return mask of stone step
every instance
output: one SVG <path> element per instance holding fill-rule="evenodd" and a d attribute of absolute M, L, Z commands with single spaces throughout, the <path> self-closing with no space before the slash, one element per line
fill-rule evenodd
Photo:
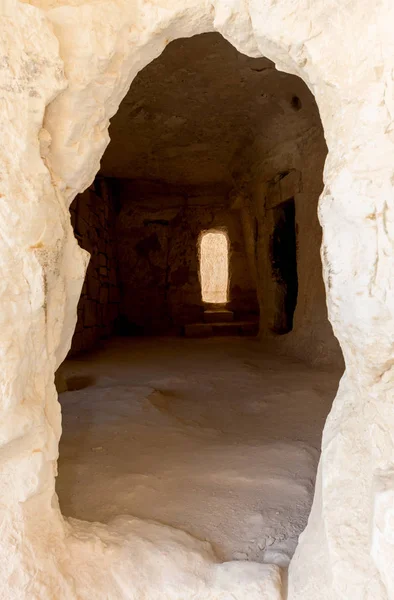
<path fill-rule="evenodd" d="M 259 329 L 259 325 L 257 321 L 232 321 L 234 322 L 198 323 L 185 325 L 184 330 L 184 335 L 189 338 L 194 337 L 232 336 L 257 336 Z"/>
<path fill-rule="evenodd" d="M 209 323 L 223 323 L 232 322 L 234 318 L 234 312 L 226 309 L 208 309 L 204 311 L 204 322 Z"/>

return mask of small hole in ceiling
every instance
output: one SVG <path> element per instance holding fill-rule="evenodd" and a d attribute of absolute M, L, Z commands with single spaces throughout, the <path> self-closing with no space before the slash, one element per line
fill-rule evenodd
<path fill-rule="evenodd" d="M 302 104 L 300 99 L 298 96 L 294 95 L 291 100 L 291 104 L 292 108 L 296 111 L 298 111 L 302 108 Z"/>

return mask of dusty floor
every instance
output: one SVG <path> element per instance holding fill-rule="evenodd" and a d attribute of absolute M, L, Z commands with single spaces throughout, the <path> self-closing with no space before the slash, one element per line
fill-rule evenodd
<path fill-rule="evenodd" d="M 129 514 L 181 528 L 199 539 L 210 541 L 220 560 L 243 559 L 287 565 L 309 514 L 322 429 L 341 375 L 338 370 L 317 370 L 288 359 L 264 354 L 257 340 L 227 339 L 113 339 L 99 351 L 65 363 L 64 370 L 70 391 L 60 394 L 63 422 L 57 489 L 63 514 L 86 520 L 106 522 L 118 514 Z"/>

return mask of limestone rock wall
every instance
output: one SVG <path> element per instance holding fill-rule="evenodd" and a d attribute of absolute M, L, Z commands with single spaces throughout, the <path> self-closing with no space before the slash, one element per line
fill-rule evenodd
<path fill-rule="evenodd" d="M 239 600 L 283 598 L 279 574 L 274 567 L 234 564 L 218 565 L 206 545 L 184 534 L 149 524 L 149 532 L 135 519 L 105 525 L 64 521 L 58 508 L 54 486 L 61 421 L 53 374 L 69 349 L 76 322 L 76 308 L 87 263 L 86 253 L 76 244 L 67 208 L 74 197 L 92 183 L 108 140 L 107 126 L 138 71 L 160 54 L 170 40 L 216 29 L 245 54 L 268 57 L 281 69 L 299 75 L 316 95 L 329 152 L 324 169 L 324 189 L 319 201 L 319 218 L 323 228 L 323 271 L 329 316 L 347 364 L 332 411 L 325 426 L 319 472 L 311 516 L 289 569 L 289 600 L 388 600 L 394 596 L 393 545 L 394 315 L 393 71 L 394 44 L 393 37 L 394 7 L 392 2 L 317 0 L 313 3 L 290 0 L 211 1 L 181 0 L 124 3 L 35 0 L 30 4 L 9 0 L 0 4 L 2 110 L 0 246 L 2 321 L 1 356 L 1 460 L 0 505 L 2 532 L 0 540 L 0 596 L 6 600 L 125 599 L 134 594 L 161 599 L 163 575 L 170 580 L 174 600 L 198 595 L 201 600 L 232 594 Z"/>
<path fill-rule="evenodd" d="M 92 348 L 96 345 L 99 340 L 113 334 L 115 321 L 118 315 L 120 299 L 118 280 L 115 235 L 115 209 L 106 181 L 102 178 L 97 178 L 94 183 L 84 192 L 76 197 L 70 208 L 71 220 L 74 229 L 74 233 L 81 247 L 90 253 L 90 259 L 78 306 L 78 318 L 75 332 L 72 341 L 71 354 Z"/>
<path fill-rule="evenodd" d="M 257 231 L 255 249 L 256 272 L 259 292 L 261 333 L 263 339 L 268 338 L 286 352 L 311 362 L 319 363 L 342 364 L 342 355 L 327 315 L 326 296 L 323 282 L 320 252 L 322 233 L 317 214 L 318 201 L 323 188 L 323 170 L 327 149 L 320 124 L 317 118 L 315 125 L 306 130 L 300 137 L 291 138 L 291 128 L 288 133 L 288 140 L 277 146 L 266 156 L 255 148 L 255 156 L 262 158 L 252 160 L 250 180 L 245 187 L 248 193 L 243 199 L 249 223 L 254 219 Z M 274 209 L 293 197 L 295 205 L 295 213 L 298 292 L 292 332 L 273 337 L 281 291 L 275 281 L 270 247 L 274 228 L 273 215 Z"/>

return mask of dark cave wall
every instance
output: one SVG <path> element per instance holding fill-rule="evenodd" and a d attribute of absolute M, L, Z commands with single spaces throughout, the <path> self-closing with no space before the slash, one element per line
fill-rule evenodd
<path fill-rule="evenodd" d="M 327 149 L 321 128 L 315 127 L 308 130 L 303 136 L 276 147 L 266 156 L 256 148 L 251 148 L 248 159 L 251 166 L 247 178 L 244 182 L 240 194 L 243 211 L 244 228 L 249 232 L 249 256 L 254 255 L 255 266 L 260 308 L 260 333 L 262 338 L 268 338 L 287 354 L 294 355 L 311 363 L 342 364 L 342 354 L 327 317 L 326 297 L 323 279 L 320 252 L 322 233 L 318 218 L 318 200 L 323 187 L 322 176 Z M 278 280 L 272 258 L 272 244 L 275 227 L 275 216 L 279 208 L 289 199 L 294 199 L 295 211 L 296 264 L 298 283 L 298 291 L 291 332 L 279 334 L 284 317 L 280 313 L 284 307 L 283 288 Z"/>
<path fill-rule="evenodd" d="M 115 229 L 115 207 L 106 180 L 102 178 L 96 178 L 95 182 L 84 192 L 76 197 L 70 208 L 71 218 L 75 235 L 81 247 L 88 251 L 91 255 L 78 307 L 78 317 L 76 329 L 73 338 L 70 354 L 74 354 L 94 347 L 100 339 L 110 336 L 114 330 L 114 325 L 119 312 L 120 300 L 117 270 L 116 246 L 114 237 Z"/>
<path fill-rule="evenodd" d="M 228 306 L 238 318 L 248 314 L 258 314 L 258 305 L 255 284 L 246 255 L 242 224 L 239 210 L 231 209 L 227 198 L 210 190 L 184 190 L 180 188 L 158 187 L 154 185 L 123 180 L 116 184 L 119 201 L 122 207 L 117 219 L 116 230 L 119 276 L 121 292 L 121 316 L 125 333 L 143 333 L 178 332 L 183 324 L 199 321 L 203 316 L 204 305 L 202 301 L 199 274 L 198 241 L 201 232 L 210 229 L 226 229 L 230 242 L 230 285 Z"/>
<path fill-rule="evenodd" d="M 320 255 L 321 231 L 317 215 L 318 201 L 323 185 L 322 175 L 327 151 L 318 109 L 314 97 L 298 77 L 279 72 L 269 60 L 250 58 L 240 54 L 218 34 L 211 33 L 172 42 L 160 56 L 139 73 L 111 123 L 111 143 L 103 156 L 99 181 L 76 200 L 78 207 L 72 217 L 82 219 L 76 233 L 82 245 L 93 254 L 78 312 L 79 317 L 72 350 L 87 348 L 113 331 L 121 333 L 178 333 L 184 324 L 201 320 L 203 311 L 199 278 L 197 242 L 200 232 L 212 228 L 226 228 L 230 239 L 230 306 L 238 317 L 260 313 L 260 338 L 276 344 L 285 352 L 311 362 L 336 362 L 341 353 L 328 321 Z M 296 305 L 292 318 L 282 313 L 289 304 L 284 283 L 287 267 L 283 258 L 273 257 L 273 248 L 277 248 L 278 215 L 283 213 L 282 202 L 294 201 L 294 221 L 295 253 L 297 276 Z"/>
<path fill-rule="evenodd" d="M 230 285 L 228 306 L 238 319 L 260 314 L 260 332 L 262 339 L 269 338 L 286 352 L 311 362 L 330 363 L 341 362 L 341 353 L 328 321 L 320 257 L 321 231 L 317 215 L 318 198 L 323 185 L 321 175 L 327 148 L 319 130 L 309 131 L 304 138 L 279 147 L 264 160 L 254 162 L 246 180 L 233 189 L 198 186 L 178 186 L 143 180 L 97 178 L 94 184 L 74 201 L 71 212 L 75 233 L 81 244 L 92 255 L 78 310 L 78 322 L 72 345 L 72 353 L 91 348 L 101 339 L 115 333 L 126 335 L 180 333 L 184 324 L 202 321 L 204 308 L 199 277 L 198 241 L 201 232 L 212 229 L 222 229 L 227 232 L 230 243 Z M 294 199 L 296 258 L 298 285 L 297 301 L 290 331 L 283 327 L 283 291 L 273 264 L 272 245 L 277 209 L 290 198 Z"/>

